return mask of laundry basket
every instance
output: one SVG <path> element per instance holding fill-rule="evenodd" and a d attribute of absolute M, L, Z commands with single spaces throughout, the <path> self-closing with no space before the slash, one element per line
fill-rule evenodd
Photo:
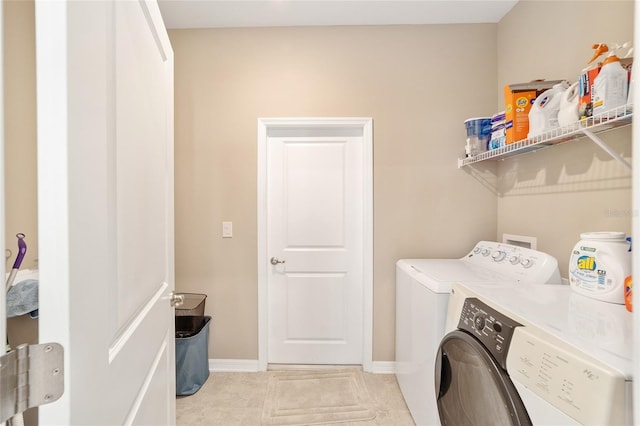
<path fill-rule="evenodd" d="M 188 337 L 176 337 L 176 395 L 182 396 L 187 395 L 191 395 L 198 391 L 204 384 L 209 377 L 208 356 L 209 328 L 211 317 L 205 315 L 203 326 L 200 331 L 193 335 Z"/>
<path fill-rule="evenodd" d="M 175 310 L 176 364 L 176 394 L 181 396 L 193 394 L 199 390 L 209 377 L 208 354 L 210 316 L 204 316 L 206 295 L 193 293 L 178 293 L 177 296 L 182 297 L 183 301 Z"/>

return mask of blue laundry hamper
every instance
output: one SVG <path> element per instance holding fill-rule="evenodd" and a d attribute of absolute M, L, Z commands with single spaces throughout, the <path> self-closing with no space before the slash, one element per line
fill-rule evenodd
<path fill-rule="evenodd" d="M 211 320 L 211 316 L 204 316 L 204 322 L 201 329 L 197 333 L 183 337 L 186 334 L 176 332 L 176 341 L 175 345 L 176 361 L 176 395 L 181 396 L 191 395 L 198 391 L 204 384 L 209 377 L 208 354 L 209 328 Z"/>

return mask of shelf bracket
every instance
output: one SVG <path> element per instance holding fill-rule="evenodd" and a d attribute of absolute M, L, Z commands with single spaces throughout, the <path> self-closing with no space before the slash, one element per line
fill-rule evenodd
<path fill-rule="evenodd" d="M 585 129 L 581 129 L 580 131 L 602 149 L 612 157 L 620 163 L 630 171 L 632 171 L 632 165 L 628 162 L 621 156 L 612 149 L 603 141 L 599 137 L 589 130 Z"/>

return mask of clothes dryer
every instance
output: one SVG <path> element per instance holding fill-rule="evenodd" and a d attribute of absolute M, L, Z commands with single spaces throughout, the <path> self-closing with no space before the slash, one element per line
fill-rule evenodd
<path fill-rule="evenodd" d="M 567 286 L 550 286 L 528 283 L 506 284 L 493 286 L 453 284 L 446 327 L 448 331 L 438 349 L 435 378 L 439 415 L 442 424 L 459 426 L 485 424 L 522 425 L 633 425 L 632 392 L 632 316 L 623 306 L 594 300 L 571 291 Z"/>
<path fill-rule="evenodd" d="M 418 426 L 439 424 L 434 387 L 434 365 L 438 346 L 444 334 L 449 294 L 454 282 L 473 282 L 491 286 L 503 283 L 538 282 L 553 284 L 562 284 L 556 259 L 545 253 L 525 248 L 496 242 L 479 241 L 467 255 L 459 259 L 403 259 L 396 263 L 396 375 L 401 391 L 414 420 Z"/>

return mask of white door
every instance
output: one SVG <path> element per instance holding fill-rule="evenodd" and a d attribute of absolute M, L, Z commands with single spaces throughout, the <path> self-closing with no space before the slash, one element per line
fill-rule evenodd
<path fill-rule="evenodd" d="M 268 301 L 268 362 L 294 364 L 363 364 L 364 257 L 363 252 L 365 186 L 363 177 L 364 151 L 362 136 L 300 136 L 311 133 L 302 131 L 300 135 L 286 136 L 270 135 L 267 140 L 267 209 Z M 273 265 L 271 258 L 284 262 Z"/>
<path fill-rule="evenodd" d="M 36 1 L 39 249 L 40 279 L 40 342 L 61 342 L 65 351 L 65 392 L 60 401 L 40 407 L 40 423 L 67 425 L 92 424 L 175 424 L 175 373 L 173 319 L 170 295 L 174 288 L 173 235 L 173 55 L 156 2 L 150 1 Z"/>

